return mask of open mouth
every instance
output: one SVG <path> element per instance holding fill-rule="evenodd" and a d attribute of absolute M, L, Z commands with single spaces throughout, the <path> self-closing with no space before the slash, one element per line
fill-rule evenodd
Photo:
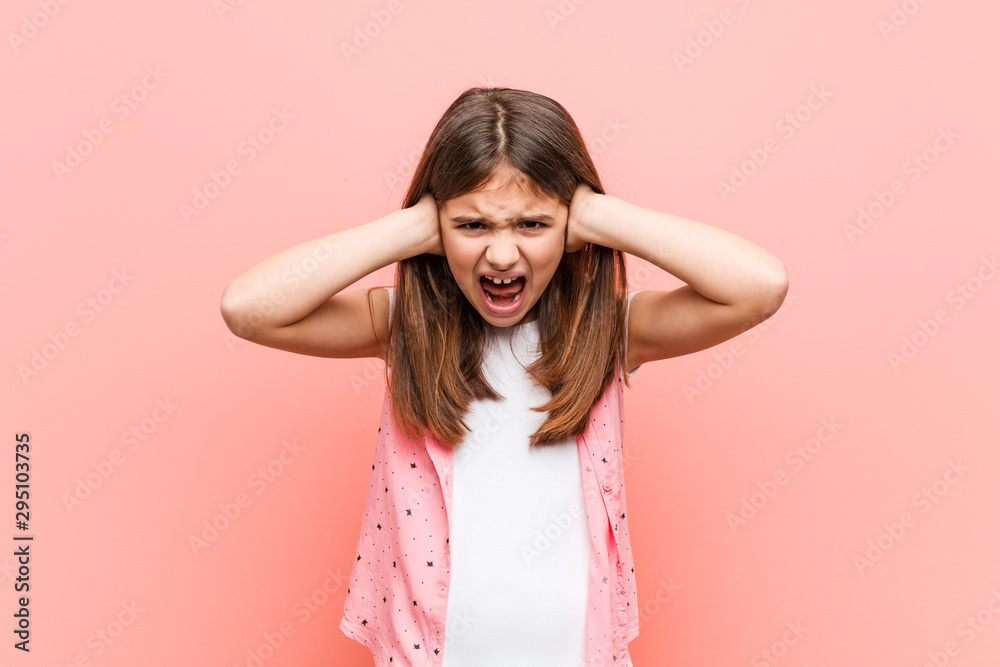
<path fill-rule="evenodd" d="M 495 311 L 508 311 L 519 305 L 523 295 L 523 290 L 527 280 L 523 277 L 514 278 L 508 283 L 497 283 L 492 279 L 482 275 L 480 279 L 480 285 L 486 301 L 493 306 Z"/>

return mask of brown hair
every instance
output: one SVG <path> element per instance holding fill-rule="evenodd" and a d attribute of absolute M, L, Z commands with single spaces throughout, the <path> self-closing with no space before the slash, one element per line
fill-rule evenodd
<path fill-rule="evenodd" d="M 540 94 L 508 88 L 472 88 L 462 93 L 448 108 L 431 133 L 403 203 L 404 208 L 415 205 L 423 194 L 430 192 L 439 204 L 484 186 L 494 174 L 509 169 L 536 192 L 557 198 L 568 206 L 579 183 L 585 183 L 598 193 L 604 193 L 595 167 L 575 122 L 560 104 Z M 503 398 L 487 383 L 481 368 L 491 327 L 468 302 L 451 273 L 445 256 L 423 254 L 399 261 L 387 350 L 387 378 L 394 420 L 409 438 L 429 434 L 454 448 L 461 443 L 469 429 L 463 418 L 473 400 Z M 537 432 L 530 437 L 530 447 L 549 445 L 584 433 L 593 405 L 614 378 L 616 369 L 624 364 L 626 269 L 623 252 L 589 243 L 580 252 L 564 253 L 553 277 L 536 305 L 541 356 L 525 369 L 536 383 L 548 389 L 552 400 L 532 410 L 549 413 Z"/>

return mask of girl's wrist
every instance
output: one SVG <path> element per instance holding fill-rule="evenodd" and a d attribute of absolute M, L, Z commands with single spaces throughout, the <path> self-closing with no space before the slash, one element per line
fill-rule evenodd
<path fill-rule="evenodd" d="M 394 222 L 398 231 L 398 238 L 404 241 L 402 248 L 404 256 L 400 260 L 426 253 L 437 254 L 443 254 L 440 247 L 440 233 L 436 203 L 430 195 L 426 195 L 416 205 L 393 212 L 397 218 Z"/>
<path fill-rule="evenodd" d="M 595 193 L 582 200 L 576 212 L 576 217 L 574 221 L 576 233 L 584 242 L 605 246 L 609 246 L 603 233 L 602 221 L 606 220 L 614 203 L 614 197 L 606 194 Z"/>

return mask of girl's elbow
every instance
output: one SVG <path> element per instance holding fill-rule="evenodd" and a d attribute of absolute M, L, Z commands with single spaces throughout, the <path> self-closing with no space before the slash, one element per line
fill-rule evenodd
<path fill-rule="evenodd" d="M 789 280 L 786 268 L 779 260 L 766 279 L 762 281 L 762 287 L 760 293 L 760 309 L 763 314 L 762 320 L 768 318 L 776 312 L 783 304 L 789 288 Z"/>
<path fill-rule="evenodd" d="M 244 339 L 247 328 L 244 324 L 247 315 L 247 311 L 232 284 L 230 284 L 224 291 L 220 300 L 220 313 L 225 323 L 232 333 Z"/>
<path fill-rule="evenodd" d="M 787 272 L 783 264 L 779 261 L 775 260 L 767 270 L 762 270 L 748 286 L 741 303 L 742 321 L 749 327 L 755 326 L 769 318 L 779 310 L 783 303 L 787 294 L 789 284 Z"/>
<path fill-rule="evenodd" d="M 223 316 L 227 321 L 238 313 L 238 309 L 234 291 L 232 288 L 232 283 L 225 288 L 222 294 L 220 301 L 220 310 Z"/>

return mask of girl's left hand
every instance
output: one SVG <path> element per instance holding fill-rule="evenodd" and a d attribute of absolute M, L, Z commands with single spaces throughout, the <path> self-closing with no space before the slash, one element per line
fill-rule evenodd
<path fill-rule="evenodd" d="M 573 253 L 582 249 L 588 242 L 584 237 L 585 224 L 582 217 L 592 199 L 602 196 L 585 183 L 580 183 L 577 188 L 570 203 L 566 228 L 564 253 Z"/>

